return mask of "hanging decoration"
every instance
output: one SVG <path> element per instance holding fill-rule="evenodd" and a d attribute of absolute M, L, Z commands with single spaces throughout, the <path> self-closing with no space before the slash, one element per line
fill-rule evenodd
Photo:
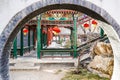
<path fill-rule="evenodd" d="M 54 32 L 59 33 L 61 32 L 59 28 L 58 27 L 54 27 L 53 30 Z"/>
<path fill-rule="evenodd" d="M 28 29 L 26 28 L 23 29 L 23 33 L 25 36 L 28 32 Z"/>
<path fill-rule="evenodd" d="M 54 35 L 58 35 L 58 33 L 54 31 L 53 32 Z"/>
<path fill-rule="evenodd" d="M 94 28 L 92 32 L 94 32 L 96 29 L 97 24 L 98 24 L 96 20 L 92 20 L 92 22 L 91 22 Z"/>
<path fill-rule="evenodd" d="M 92 20 L 92 25 L 94 25 L 96 27 L 98 23 L 97 22 L 96 20 Z"/>
<path fill-rule="evenodd" d="M 85 29 L 89 28 L 89 24 L 87 23 L 86 23 L 83 25 Z"/>

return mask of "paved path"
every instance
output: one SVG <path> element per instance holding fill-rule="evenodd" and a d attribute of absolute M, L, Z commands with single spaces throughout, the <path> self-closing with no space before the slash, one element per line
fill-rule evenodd
<path fill-rule="evenodd" d="M 63 71 L 59 70 L 57 70 L 53 69 L 55 70 L 49 69 L 48 70 L 46 69 L 39 71 L 10 71 L 10 80 L 61 80 L 62 77 L 64 77 L 65 71 L 61 70 Z"/>

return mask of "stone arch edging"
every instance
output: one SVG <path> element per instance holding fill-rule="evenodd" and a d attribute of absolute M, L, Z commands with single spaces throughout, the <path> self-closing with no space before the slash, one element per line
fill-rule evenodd
<path fill-rule="evenodd" d="M 29 15 L 40 9 L 41 11 L 40 13 L 44 12 L 45 10 L 44 10 L 42 12 L 42 8 L 44 9 L 44 7 L 49 6 L 55 5 L 59 5 L 59 6 L 55 8 L 61 8 L 60 5 L 71 5 L 77 6 L 77 8 L 79 7 L 84 8 L 88 11 L 90 11 L 94 13 L 96 13 L 100 16 L 97 19 L 107 22 L 112 25 L 114 29 L 117 33 L 120 38 L 120 27 L 114 19 L 104 10 L 94 4 L 93 4 L 90 2 L 83 0 L 42 0 L 32 4 L 16 14 L 10 21 L 7 25 L 3 31 L 0 36 L 0 43 L 1 41 L 0 48 L 0 80 L 9 80 L 9 78 L 8 71 L 9 73 L 8 67 L 9 59 L 8 59 L 9 57 L 10 49 L 12 42 L 12 38 L 16 37 L 14 36 L 16 35 L 12 33 L 15 32 L 16 34 L 21 27 L 19 29 L 18 27 L 19 25 L 23 25 L 25 22 L 25 21 L 29 20 L 28 14 Z M 88 13 L 85 14 L 89 14 L 91 17 L 96 18 L 96 14 L 94 15 L 93 16 Z M 81 9 L 74 9 L 79 11 Z M 52 7 L 52 9 L 56 9 L 53 7 Z M 48 10 L 50 10 L 50 7 L 49 9 L 45 9 Z M 18 28 L 18 30 L 15 29 Z M 71 8 L 73 9 L 72 6 Z"/>

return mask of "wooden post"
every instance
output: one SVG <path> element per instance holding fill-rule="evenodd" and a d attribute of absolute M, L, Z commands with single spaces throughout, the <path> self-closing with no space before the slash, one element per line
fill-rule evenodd
<path fill-rule="evenodd" d="M 34 34 L 35 36 L 34 32 L 35 30 L 33 28 L 32 33 L 33 31 L 32 38 L 32 42 L 33 48 L 34 50 L 34 44 L 35 46 L 34 39 L 35 37 Z"/>
<path fill-rule="evenodd" d="M 14 40 L 13 45 L 13 57 L 16 58 L 17 58 L 17 36 Z"/>
<path fill-rule="evenodd" d="M 41 53 L 40 55 L 41 49 L 41 43 L 42 45 L 41 40 L 41 23 L 40 25 L 41 18 L 41 14 L 38 18 L 37 16 L 37 58 L 40 59 L 41 55 L 40 57 Z"/>
<path fill-rule="evenodd" d="M 74 31 L 72 27 L 71 29 L 70 39 L 71 41 L 71 49 L 73 49 L 73 44 L 74 34 L 73 36 Z M 70 52 L 70 55 L 73 56 L 73 52 Z"/>
<path fill-rule="evenodd" d="M 104 31 L 101 27 L 100 29 L 100 36 L 103 37 L 104 35 Z"/>
<path fill-rule="evenodd" d="M 77 24 L 76 26 L 77 22 L 77 19 L 74 15 L 73 17 L 74 25 L 73 29 L 74 27 L 74 43 L 73 47 L 74 51 L 74 55 L 73 55 L 75 59 L 77 56 Z"/>
<path fill-rule="evenodd" d="M 30 53 L 30 47 L 31 49 L 30 42 L 30 27 L 28 27 L 28 49 Z"/>
<path fill-rule="evenodd" d="M 44 43 L 44 34 L 42 33 L 43 27 L 41 27 L 41 35 L 40 33 L 41 41 L 41 49 L 43 49 Z"/>
<path fill-rule="evenodd" d="M 73 36 L 74 30 L 72 28 L 71 30 L 70 38 L 71 42 L 71 49 L 73 49 L 73 40 L 74 34 Z"/>
<path fill-rule="evenodd" d="M 24 45 L 23 38 L 23 28 L 21 29 L 21 33 L 20 44 L 21 44 L 20 47 L 20 56 L 23 56 L 24 51 L 23 48 L 23 43 Z"/>

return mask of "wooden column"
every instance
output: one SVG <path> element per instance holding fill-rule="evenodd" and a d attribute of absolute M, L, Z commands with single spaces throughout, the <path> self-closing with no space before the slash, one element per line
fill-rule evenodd
<path fill-rule="evenodd" d="M 14 40 L 13 45 L 13 57 L 16 58 L 17 58 L 17 36 Z"/>
<path fill-rule="evenodd" d="M 28 27 L 28 47 L 29 53 L 31 48 L 30 39 L 30 27 Z"/>
<path fill-rule="evenodd" d="M 20 48 L 20 56 L 23 56 L 24 51 L 23 46 L 24 48 L 23 36 L 23 27 L 21 30 L 21 34 L 20 38 L 21 36 L 20 41 L 20 45 L 21 43 Z"/>
<path fill-rule="evenodd" d="M 104 35 L 104 31 L 101 27 L 100 29 L 100 36 L 103 37 Z"/>
<path fill-rule="evenodd" d="M 40 44 L 41 42 L 41 49 L 43 49 L 44 43 L 44 34 L 42 33 L 43 27 L 41 25 L 41 35 L 40 33 L 41 40 Z"/>
<path fill-rule="evenodd" d="M 70 38 L 71 42 L 71 49 L 73 49 L 73 42 L 74 34 L 73 36 L 74 30 L 72 28 L 71 30 Z"/>
<path fill-rule="evenodd" d="M 74 51 L 74 55 L 73 55 L 75 59 L 77 56 L 77 24 L 76 26 L 77 22 L 77 19 L 74 15 L 73 17 L 74 25 L 73 29 L 74 27 L 74 42 L 73 47 Z"/>
<path fill-rule="evenodd" d="M 70 38 L 71 42 L 71 49 L 73 49 L 73 43 L 74 45 L 73 40 L 74 42 L 73 38 L 74 40 L 74 34 L 73 36 L 74 31 L 72 27 L 71 30 Z M 73 56 L 73 52 L 70 52 L 70 55 Z"/>
<path fill-rule="evenodd" d="M 41 14 L 38 18 L 37 16 L 37 58 L 40 59 L 41 55 L 40 57 L 41 53 L 40 55 L 41 51 L 41 23 L 40 25 L 41 19 Z"/>
<path fill-rule="evenodd" d="M 34 50 L 34 44 L 35 46 L 34 41 L 34 37 L 35 39 L 34 34 L 34 30 L 32 30 L 33 34 L 32 35 L 32 45 Z"/>
<path fill-rule="evenodd" d="M 35 50 L 36 46 L 36 41 L 37 37 L 36 39 L 37 36 L 36 35 L 37 31 L 36 33 L 37 28 L 36 26 L 33 30 L 33 47 Z"/>

